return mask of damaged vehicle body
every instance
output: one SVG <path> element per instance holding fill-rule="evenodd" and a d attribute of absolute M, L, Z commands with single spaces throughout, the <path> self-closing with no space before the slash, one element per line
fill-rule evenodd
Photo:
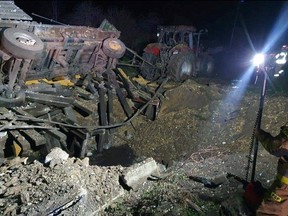
<path fill-rule="evenodd" d="M 60 147 L 73 156 L 84 157 L 87 153 L 87 145 L 96 143 L 95 149 L 99 152 L 112 145 L 111 135 L 120 124 L 116 124 L 113 114 L 113 102 L 116 97 L 128 119 L 134 114 L 132 105 L 128 104 L 127 97 L 129 90 L 125 89 L 119 80 L 122 71 L 116 68 L 117 61 L 124 55 L 126 48 L 123 42 L 119 40 L 120 32 L 105 19 L 99 28 L 80 26 L 39 24 L 33 21 L 31 17 L 16 6 L 13 1 L 0 1 L 1 18 L 0 25 L 1 36 L 0 51 L 1 72 L 0 97 L 1 129 L 0 158 L 5 158 L 12 150 L 17 155 L 23 155 L 31 151 L 40 150 L 46 155 L 52 147 Z M 141 97 L 130 92 L 130 96 L 141 105 L 151 99 L 150 95 L 143 93 Z M 154 103 L 145 106 L 153 106 L 158 104 Z"/>
<path fill-rule="evenodd" d="M 144 60 L 140 72 L 143 77 L 149 80 L 158 80 L 169 76 L 172 80 L 179 81 L 183 81 L 190 78 L 198 76 L 208 76 L 213 73 L 214 61 L 212 57 L 208 52 L 204 52 L 200 42 L 201 36 L 207 33 L 207 30 L 196 31 L 195 26 L 158 26 L 158 42 L 149 44 L 144 49 L 143 58 Z"/>
<path fill-rule="evenodd" d="M 120 32 L 105 20 L 99 28 L 76 26 L 45 25 L 36 23 L 32 21 L 19 21 L 3 20 L 3 17 L 0 24 L 1 36 L 1 51 L 0 49 L 1 58 L 2 86 L 2 92 L 8 99 L 12 96 L 10 92 L 14 92 L 17 85 L 24 85 L 26 80 L 44 78 L 51 79 L 57 77 L 65 76 L 70 78 L 76 75 L 90 75 L 101 76 L 106 71 L 107 67 L 115 67 L 115 59 L 122 57 L 125 52 L 125 45 L 119 40 Z M 9 2 L 0 4 L 8 4 Z M 105 30 L 110 28 L 112 30 Z"/>

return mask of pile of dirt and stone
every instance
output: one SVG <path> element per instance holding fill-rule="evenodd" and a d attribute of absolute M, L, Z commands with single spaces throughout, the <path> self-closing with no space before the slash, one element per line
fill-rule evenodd
<path fill-rule="evenodd" d="M 247 165 L 252 133 L 259 107 L 260 86 L 248 87 L 243 91 L 240 83 L 234 85 L 216 81 L 206 80 L 189 80 L 181 84 L 170 83 L 165 86 L 156 120 L 152 121 L 140 116 L 134 119 L 131 124 L 120 127 L 115 134 L 113 147 L 98 155 L 92 151 L 83 159 L 65 157 L 65 153 L 58 153 L 56 158 L 45 159 L 17 158 L 5 162 L 0 168 L 0 215 L 7 215 L 221 215 L 250 215 L 251 211 L 242 203 L 243 183 L 233 175 L 245 180 L 247 176 Z M 264 128 L 276 135 L 287 120 L 287 97 L 269 91 L 266 97 L 262 124 Z M 266 187 L 273 181 L 275 173 L 277 160 L 266 152 L 259 145 L 259 150 L 256 177 Z M 64 154 L 62 158 L 57 157 Z"/>

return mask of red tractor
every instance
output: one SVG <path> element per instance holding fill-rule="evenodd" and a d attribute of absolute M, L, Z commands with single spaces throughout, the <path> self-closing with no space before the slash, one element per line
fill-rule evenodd
<path fill-rule="evenodd" d="M 197 32 L 193 26 L 158 26 L 158 43 L 151 43 L 146 46 L 142 58 L 144 59 L 140 73 L 145 79 L 153 81 L 166 77 L 170 77 L 175 81 L 183 81 L 192 77 L 201 76 L 208 76 L 212 74 L 214 65 L 212 56 L 205 52 L 203 52 L 200 42 L 201 35 L 207 33 L 207 30 L 201 30 Z"/>

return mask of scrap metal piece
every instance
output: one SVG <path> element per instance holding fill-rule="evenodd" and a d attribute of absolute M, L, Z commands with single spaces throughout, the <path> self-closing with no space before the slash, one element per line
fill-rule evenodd
<path fill-rule="evenodd" d="M 21 150 L 21 152 L 20 153 L 29 151 L 30 149 L 31 151 L 31 146 L 30 144 L 24 136 L 22 136 L 22 135 L 19 131 L 11 130 L 7 132 L 9 133 L 8 134 L 13 137 L 14 141 L 20 146 Z M 14 155 L 17 156 L 19 155 Z"/>
<path fill-rule="evenodd" d="M 24 110 L 33 116 L 37 117 L 50 113 L 51 109 L 51 108 L 45 105 L 37 103 L 37 104 L 32 105 L 32 106 L 27 109 Z"/>
<path fill-rule="evenodd" d="M 88 133 L 86 133 L 86 136 L 82 143 L 80 154 L 80 158 L 84 158 L 87 152 L 87 144 L 90 137 L 90 134 Z"/>
<path fill-rule="evenodd" d="M 67 118 L 68 118 L 72 121 L 76 123 L 77 123 L 77 120 L 74 111 L 73 113 L 73 109 L 70 105 L 69 107 L 65 107 L 64 110 L 64 112 Z"/>
<path fill-rule="evenodd" d="M 11 69 L 11 71 L 9 71 L 9 77 L 8 88 L 11 92 L 12 91 L 16 80 L 19 69 L 20 69 L 21 59 L 19 59 L 15 58 L 14 62 L 12 63 L 13 65 Z"/>
<path fill-rule="evenodd" d="M 95 95 L 92 94 L 84 89 L 77 86 L 75 86 L 75 91 L 76 89 L 77 93 L 79 96 L 80 97 L 86 100 L 91 100 L 95 99 Z"/>
<path fill-rule="evenodd" d="M 108 124 L 107 119 L 107 107 L 105 98 L 106 90 L 105 88 L 99 85 L 100 86 L 98 90 L 99 92 L 99 101 L 98 106 L 99 110 L 100 124 L 101 126 L 105 126 Z M 104 133 L 99 134 L 99 140 L 97 144 L 97 149 L 100 153 L 101 152 L 106 144 L 108 144 L 108 131 L 106 130 L 105 129 Z"/>
<path fill-rule="evenodd" d="M 146 114 L 147 118 L 153 121 L 156 119 L 157 107 L 153 105 L 149 104 L 146 109 L 145 112 L 145 116 Z"/>
<path fill-rule="evenodd" d="M 66 142 L 67 136 L 63 133 L 57 130 L 46 130 L 48 131 L 44 131 L 48 134 L 57 139 L 61 142 Z M 23 110 L 19 108 L 12 108 L 12 110 L 18 114 L 28 117 L 33 117 L 33 116 Z M 44 126 L 48 126 L 48 124 L 44 123 L 34 123 L 35 125 Z M 24 131 L 25 133 L 30 132 L 28 131 Z M 45 143 L 46 142 L 42 143 L 45 144 Z M 43 137 L 42 134 L 41 136 Z M 32 129 L 31 131 L 33 131 Z M 45 141 L 45 138 L 44 139 Z"/>
<path fill-rule="evenodd" d="M 108 123 L 109 125 L 113 125 L 115 122 L 113 115 L 113 93 L 111 89 L 107 89 L 108 102 L 107 115 Z M 114 131 L 114 129 L 110 129 L 110 133 L 112 131 Z"/>
<path fill-rule="evenodd" d="M 193 180 L 200 183 L 203 183 L 205 187 L 211 188 L 215 188 L 221 185 L 222 184 L 227 182 L 227 174 L 222 174 L 220 175 L 215 176 L 211 178 L 210 178 L 195 176 L 189 176 L 189 179 Z"/>
<path fill-rule="evenodd" d="M 87 87 L 92 93 L 95 97 L 99 97 L 98 92 L 93 83 L 89 83 Z"/>
<path fill-rule="evenodd" d="M 129 78 L 121 68 L 117 68 L 117 70 L 115 70 L 119 75 L 121 78 L 123 82 L 123 83 L 128 95 L 128 97 L 132 98 L 136 97 L 135 96 L 133 92 L 132 89 L 135 90 L 136 88 Z"/>
<path fill-rule="evenodd" d="M 38 146 L 42 145 L 46 143 L 45 139 L 40 133 L 35 130 L 19 130 L 24 137 L 25 135 L 25 139 L 24 139 L 20 142 L 25 148 L 29 149 L 30 144 L 27 144 L 25 140 L 26 140 L 26 138 L 36 146 Z M 14 123 L 12 123 L 13 125 L 21 127 L 22 126 L 29 126 L 27 123 L 23 122 L 19 122 L 15 123 L 15 119 L 16 121 L 15 117 L 12 121 Z M 10 112 L 9 110 L 3 107 L 1 107 L 0 112 L 6 114 L 4 113 L 9 114 Z M 19 137 L 19 136 L 16 131 L 10 131 L 10 134 L 14 136 L 15 137 L 15 140 L 17 140 L 16 138 Z M 13 118 L 13 116 L 10 117 Z M 20 139 L 18 140 L 19 142 L 20 140 Z M 4 125 L 4 122 L 3 123 Z"/>
<path fill-rule="evenodd" d="M 87 115 L 87 116 L 93 114 L 93 111 L 89 109 L 89 108 L 82 105 L 78 102 L 76 100 L 71 104 L 75 107 L 73 108 L 80 110 L 82 114 L 83 114 L 83 113 Z"/>
<path fill-rule="evenodd" d="M 126 97 L 121 88 L 118 82 L 117 83 L 116 75 L 112 72 L 111 71 L 108 75 L 109 79 L 111 82 L 116 91 L 117 96 L 120 103 L 123 108 L 125 113 L 128 116 L 126 117 L 131 117 L 133 113 L 133 111 L 131 107 L 129 105 L 126 99 Z"/>
<path fill-rule="evenodd" d="M 29 101 L 36 102 L 48 105 L 51 105 L 59 107 L 67 107 L 74 103 L 75 99 L 61 96 L 57 96 L 48 94 L 43 94 L 31 92 L 26 92 L 26 97 L 27 101 Z"/>
<path fill-rule="evenodd" d="M 46 140 L 43 135 L 38 132 L 35 130 L 23 130 L 19 129 L 20 132 L 30 140 L 33 144 L 33 145 L 38 146 L 46 144 Z M 16 122 L 18 123 L 14 123 L 13 125 L 18 126 L 30 126 L 27 123 L 23 122 Z"/>

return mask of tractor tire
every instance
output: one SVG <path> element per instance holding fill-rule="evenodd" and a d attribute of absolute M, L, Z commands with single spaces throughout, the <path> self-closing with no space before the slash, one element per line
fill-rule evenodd
<path fill-rule="evenodd" d="M 124 56 L 126 49 L 126 47 L 123 42 L 118 39 L 114 38 L 109 38 L 105 40 L 104 40 L 102 49 L 103 49 L 104 54 L 111 58 L 115 58 L 118 59 Z"/>
<path fill-rule="evenodd" d="M 9 28 L 4 30 L 1 40 L 1 44 L 13 57 L 23 59 L 36 59 L 42 52 L 44 48 L 44 43 L 41 41 L 42 40 L 32 33 L 22 29 L 16 28 Z"/>
<path fill-rule="evenodd" d="M 160 78 L 161 74 L 161 70 L 158 68 L 156 68 L 156 64 L 158 60 L 158 56 L 155 55 L 151 53 L 148 53 L 144 52 L 142 58 L 146 61 L 152 64 L 153 65 L 150 65 L 145 62 L 144 61 L 140 69 L 140 71 L 141 76 L 142 76 L 146 79 L 150 81 L 155 81 Z M 154 65 L 155 67 L 151 66 Z"/>
<path fill-rule="evenodd" d="M 173 80 L 177 82 L 181 82 L 193 77 L 197 76 L 196 67 L 196 59 L 194 54 L 193 53 L 183 52 L 172 56 L 169 61 L 167 69 L 168 74 Z"/>
<path fill-rule="evenodd" d="M 206 55 L 204 56 L 200 59 L 200 69 L 199 76 L 203 76 L 208 77 L 212 76 L 214 71 L 214 58 L 213 60 L 212 56 Z"/>

